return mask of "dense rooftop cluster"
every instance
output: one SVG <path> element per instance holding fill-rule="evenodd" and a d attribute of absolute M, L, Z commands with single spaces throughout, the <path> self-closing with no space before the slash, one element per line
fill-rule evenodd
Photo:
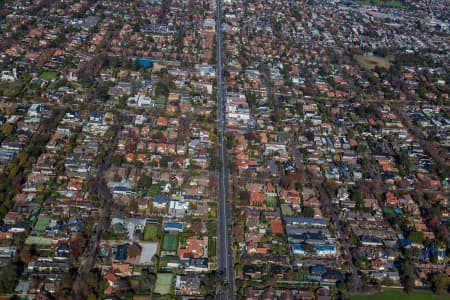
<path fill-rule="evenodd" d="M 214 293 L 216 257 L 216 200 L 215 196 L 217 157 L 214 148 L 216 142 L 214 81 L 215 69 L 210 63 L 213 55 L 215 28 L 214 2 L 176 1 L 10 1 L 2 3 L 1 16 L 1 145 L 0 150 L 1 178 L 1 293 L 43 299 L 79 299 L 132 298 L 137 295 L 149 300 L 153 293 L 170 297 L 178 295 L 206 295 Z"/>
<path fill-rule="evenodd" d="M 232 155 L 232 200 L 234 204 L 233 238 L 238 296 L 246 299 L 305 298 L 305 290 L 310 293 L 315 291 L 318 298 L 339 297 L 356 290 L 372 290 L 384 286 L 403 286 L 407 291 L 425 286 L 441 293 L 448 285 L 448 180 L 449 174 L 448 137 L 449 130 L 448 91 L 448 27 L 445 19 L 435 7 L 425 11 L 422 3 L 396 2 L 404 8 L 362 6 L 351 1 L 225 1 L 224 10 L 227 85 L 227 118 L 229 150 Z M 448 3 L 438 1 L 436 7 L 448 7 Z M 322 288 L 312 290 L 311 285 Z"/>
<path fill-rule="evenodd" d="M 450 268 L 449 216 L 450 138 L 449 81 L 449 1 L 420 1 L 224 0 L 222 7 L 226 81 L 225 120 L 229 176 L 228 199 L 234 282 L 229 283 L 237 299 L 346 299 L 353 293 L 378 291 L 383 287 L 401 288 L 409 292 L 421 288 L 448 296 Z M 82 0 L 32 1 L 0 1 L 0 299 L 9 299 L 14 295 L 29 299 L 214 299 L 220 297 L 224 274 L 219 270 L 218 171 L 222 165 L 219 153 L 217 110 L 216 1 L 170 0 L 114 1 Z"/>

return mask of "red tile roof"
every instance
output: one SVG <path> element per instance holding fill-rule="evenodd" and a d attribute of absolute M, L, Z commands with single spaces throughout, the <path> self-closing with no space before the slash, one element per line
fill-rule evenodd
<path fill-rule="evenodd" d="M 271 225 L 271 230 L 273 234 L 279 234 L 284 235 L 283 225 L 281 220 L 272 220 Z"/>

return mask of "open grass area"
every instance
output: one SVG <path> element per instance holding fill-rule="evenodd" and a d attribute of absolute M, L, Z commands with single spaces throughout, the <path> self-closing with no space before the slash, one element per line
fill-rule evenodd
<path fill-rule="evenodd" d="M 361 5 L 372 6 L 384 7 L 395 8 L 406 8 L 406 7 L 402 1 L 396 0 L 390 0 L 386 1 L 382 0 L 361 0 L 356 2 Z"/>
<path fill-rule="evenodd" d="M 22 82 L 18 81 L 14 82 L 0 82 L 0 90 L 3 96 L 6 97 L 16 97 L 22 90 L 24 86 L 24 85 Z"/>
<path fill-rule="evenodd" d="M 42 232 L 46 229 L 48 224 L 50 223 L 51 219 L 46 217 L 39 217 L 37 222 L 36 223 L 33 227 L 33 231 L 34 230 Z"/>
<path fill-rule="evenodd" d="M 208 238 L 208 258 L 210 258 L 210 259 L 216 256 L 216 245 L 217 241 L 216 238 L 210 235 Z"/>
<path fill-rule="evenodd" d="M 47 79 L 56 79 L 58 75 L 58 72 L 50 71 L 46 71 L 40 74 L 40 78 Z"/>
<path fill-rule="evenodd" d="M 277 201 L 276 197 L 270 196 L 266 196 L 265 201 L 266 205 L 270 207 L 276 207 L 277 205 Z"/>
<path fill-rule="evenodd" d="M 355 55 L 355 59 L 360 65 L 362 67 L 366 69 L 372 69 L 376 67 L 377 66 L 381 68 L 389 69 L 390 65 L 390 62 L 386 59 L 381 57 L 375 56 L 369 56 Z"/>
<path fill-rule="evenodd" d="M 143 238 L 144 241 L 157 242 L 159 241 L 160 237 L 160 229 L 159 225 L 153 224 L 149 224 L 151 225 L 146 225 L 144 229 Z"/>
<path fill-rule="evenodd" d="M 292 210 L 288 204 L 283 204 L 285 203 L 281 204 L 281 209 L 283 216 L 292 216 L 293 214 Z"/>
<path fill-rule="evenodd" d="M 48 89 L 52 90 L 57 88 L 58 85 L 54 82 L 50 83 L 47 87 L 47 89 Z"/>
<path fill-rule="evenodd" d="M 208 232 L 211 235 L 217 235 L 217 222 L 213 221 L 207 221 L 206 224 Z"/>
<path fill-rule="evenodd" d="M 175 251 L 177 250 L 178 240 L 178 236 L 173 234 L 166 233 L 164 236 L 162 248 L 162 250 L 167 251 Z"/>
<path fill-rule="evenodd" d="M 169 273 L 158 273 L 157 276 L 157 280 L 155 286 L 155 290 L 154 292 L 161 295 L 165 295 L 170 293 L 171 289 L 173 274 Z"/>
<path fill-rule="evenodd" d="M 48 238 L 36 236 L 28 236 L 28 237 L 25 241 L 25 245 L 35 245 L 39 247 L 47 247 L 52 245 L 53 241 L 53 239 L 52 238 Z"/>
<path fill-rule="evenodd" d="M 372 295 L 355 295 L 350 297 L 350 300 L 440 300 L 449 299 L 450 297 L 448 294 L 444 295 L 436 295 L 426 291 L 415 291 L 409 294 L 402 291 L 394 291 L 388 290 L 390 291 L 385 291 Z"/>

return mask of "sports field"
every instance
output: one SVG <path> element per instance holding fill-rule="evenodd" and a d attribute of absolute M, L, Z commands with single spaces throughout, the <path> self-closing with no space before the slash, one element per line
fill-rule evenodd
<path fill-rule="evenodd" d="M 165 295 L 170 293 L 171 289 L 173 274 L 169 273 L 158 273 L 154 292 L 161 295 Z"/>
<path fill-rule="evenodd" d="M 349 300 L 446 300 L 450 299 L 450 295 L 435 295 L 430 292 L 420 291 L 415 291 L 409 294 L 402 291 L 385 291 L 372 295 L 359 295 L 351 296 Z"/>
<path fill-rule="evenodd" d="M 177 235 L 166 233 L 164 236 L 162 248 L 162 250 L 167 251 L 176 251 L 177 249 L 178 239 Z"/>

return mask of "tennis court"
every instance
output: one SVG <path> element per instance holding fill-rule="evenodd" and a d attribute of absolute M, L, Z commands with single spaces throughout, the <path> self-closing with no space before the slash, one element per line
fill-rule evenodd
<path fill-rule="evenodd" d="M 164 236 L 162 248 L 162 250 L 167 251 L 176 251 L 177 249 L 178 240 L 178 236 L 173 234 L 166 233 Z"/>

